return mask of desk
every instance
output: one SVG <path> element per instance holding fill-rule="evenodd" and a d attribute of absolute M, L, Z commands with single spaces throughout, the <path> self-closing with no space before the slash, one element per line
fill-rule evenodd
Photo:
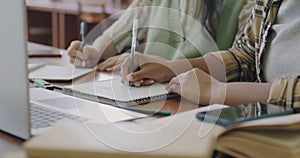
<path fill-rule="evenodd" d="M 165 101 L 167 102 L 155 102 L 145 105 L 139 105 L 140 107 L 152 109 L 161 109 L 166 111 L 170 111 L 173 115 L 176 113 L 185 111 L 197 108 L 198 107 L 184 100 L 180 102 L 180 98 L 176 98 L 174 99 L 169 99 Z M 22 152 L 23 150 L 21 146 L 23 142 L 23 141 L 10 135 L 0 131 L 0 157 L 4 156 L 2 154 L 14 152 Z M 59 82 L 54 84 L 65 85 L 67 85 L 86 82 L 87 81 L 91 81 L 95 79 L 98 80 L 109 77 L 111 74 L 100 72 L 94 72 L 96 73 L 91 73 L 69 82 Z M 29 62 L 45 62 L 45 63 L 57 65 L 72 66 L 68 61 L 68 57 L 64 53 L 62 58 L 31 58 L 30 57 Z M 32 52 L 42 50 L 57 49 L 55 48 L 39 44 L 31 43 L 29 41 L 28 46 L 28 51 Z M 143 119 L 139 121 L 146 121 L 149 119 L 147 118 Z"/>

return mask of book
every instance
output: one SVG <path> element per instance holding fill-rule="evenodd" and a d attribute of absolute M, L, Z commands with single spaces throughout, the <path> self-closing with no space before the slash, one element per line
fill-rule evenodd
<path fill-rule="evenodd" d="M 153 84 L 149 86 L 133 87 L 126 85 L 121 82 L 121 78 L 117 77 L 109 80 L 94 81 L 70 86 L 63 87 L 63 93 L 75 96 L 81 98 L 90 100 L 102 103 L 121 106 L 130 106 L 139 104 L 143 104 L 178 96 L 177 94 L 169 94 L 165 89 L 168 83 L 160 84 Z"/>
<path fill-rule="evenodd" d="M 264 158 L 271 157 L 269 158 L 282 157 L 286 157 L 293 158 L 300 157 L 300 114 L 295 114 L 291 115 L 263 119 L 249 122 L 238 126 L 234 126 L 225 130 L 222 134 L 218 136 L 217 140 L 216 149 L 216 153 L 228 155 L 235 157 L 249 157 Z"/>
<path fill-rule="evenodd" d="M 91 157 L 112 157 L 116 158 L 127 157 L 152 157 L 167 158 L 174 157 L 197 158 L 212 157 L 218 155 L 215 153 L 223 153 L 235 157 L 300 157 L 300 140 L 299 136 L 300 132 L 300 114 L 295 114 L 255 120 L 247 122 L 227 128 L 214 124 L 200 121 L 194 118 L 196 114 L 200 109 L 196 109 L 160 119 L 151 119 L 147 121 L 142 120 L 131 122 L 121 122 L 112 124 L 100 125 L 95 125 L 61 124 L 55 127 L 41 135 L 30 140 L 24 145 L 28 158 L 47 157 L 47 158 L 62 157 L 72 157 L 76 158 Z M 133 131 L 140 131 L 132 135 L 124 135 L 123 129 Z M 154 131 L 158 133 L 149 136 L 145 131 Z M 176 138 L 166 143 L 165 141 L 172 137 Z M 111 140 L 116 144 L 110 144 L 105 140 Z M 148 135 L 143 140 L 143 135 Z M 152 148 L 146 148 L 153 144 Z M 149 149 L 142 151 L 140 149 Z"/>

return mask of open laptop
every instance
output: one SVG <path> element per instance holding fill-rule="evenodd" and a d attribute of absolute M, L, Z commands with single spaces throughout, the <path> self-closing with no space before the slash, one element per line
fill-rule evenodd
<path fill-rule="evenodd" d="M 40 125 L 36 125 L 32 118 L 37 118 L 38 116 L 48 116 L 51 112 L 58 116 L 59 116 L 58 120 L 70 120 L 80 122 L 84 122 L 86 121 L 104 123 L 137 118 L 142 117 L 146 115 L 126 111 L 106 105 L 101 104 L 64 95 L 56 92 L 43 89 L 30 89 L 30 100 L 29 97 L 29 86 L 27 64 L 27 51 L 26 47 L 27 37 L 25 2 L 24 0 L 8 0 L 6 1 L 0 1 L 0 18 L 2 21 L 0 27 L 0 46 L 1 51 L 0 66 L 0 86 L 0 130 L 16 136 L 23 139 L 27 139 L 41 129 L 45 129 L 54 124 L 57 120 L 52 120 L 52 123 L 44 122 L 40 122 Z M 50 115 L 49 118 L 54 118 L 55 116 Z M 42 113 L 39 111 L 45 111 Z"/>

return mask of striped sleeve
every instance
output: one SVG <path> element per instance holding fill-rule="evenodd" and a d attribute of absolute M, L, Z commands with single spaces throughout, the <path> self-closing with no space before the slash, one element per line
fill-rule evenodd
<path fill-rule="evenodd" d="M 297 111 L 300 111 L 300 77 L 297 78 L 293 79 L 291 79 L 279 78 L 272 83 L 272 85 L 269 96 L 268 101 L 268 103 L 290 107 L 294 107 Z"/>

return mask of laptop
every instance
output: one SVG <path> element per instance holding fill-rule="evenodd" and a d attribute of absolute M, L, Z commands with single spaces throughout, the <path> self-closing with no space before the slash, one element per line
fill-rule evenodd
<path fill-rule="evenodd" d="M 25 140 L 29 139 L 32 135 L 39 134 L 39 132 L 52 126 L 58 122 L 68 120 L 81 123 L 88 122 L 105 123 L 123 120 L 128 120 L 146 116 L 142 114 L 126 111 L 106 105 L 77 98 L 70 96 L 64 95 L 60 93 L 43 89 L 35 88 L 29 90 L 29 85 L 27 63 L 27 32 L 25 2 L 24 0 L 9 0 L 7 1 L 0 1 L 0 18 L 2 21 L 0 27 L 0 44 L 1 48 L 0 69 L 0 83 L 1 87 L 0 92 L 0 130 Z M 40 116 L 50 118 L 52 119 L 45 120 L 41 119 Z M 35 119 L 42 121 L 36 124 Z"/>

